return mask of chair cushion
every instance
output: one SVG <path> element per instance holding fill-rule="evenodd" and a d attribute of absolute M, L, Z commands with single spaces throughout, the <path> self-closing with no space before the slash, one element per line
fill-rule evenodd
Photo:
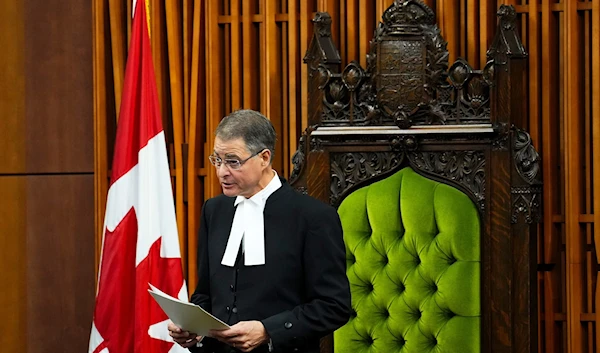
<path fill-rule="evenodd" d="M 350 281 L 354 314 L 348 323 L 334 333 L 334 351 L 338 353 L 387 353 L 394 352 L 417 353 L 431 352 L 466 353 L 480 352 L 480 221 L 475 205 L 465 194 L 450 186 L 425 178 L 409 168 L 404 168 L 391 176 L 355 191 L 345 198 L 338 210 L 343 226 L 347 257 L 347 275 Z"/>

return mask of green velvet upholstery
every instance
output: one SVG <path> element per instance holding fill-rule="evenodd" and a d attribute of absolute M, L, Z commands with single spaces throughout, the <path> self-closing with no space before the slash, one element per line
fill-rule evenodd
<path fill-rule="evenodd" d="M 427 179 L 407 167 L 387 178 L 357 190 L 344 199 L 339 208 L 347 251 L 347 274 L 350 281 L 354 314 L 348 323 L 334 333 L 334 352 L 339 353 L 390 353 L 394 352 L 417 353 L 433 352 L 440 353 L 463 353 L 480 352 L 480 221 L 475 205 L 465 194 L 450 186 Z"/>

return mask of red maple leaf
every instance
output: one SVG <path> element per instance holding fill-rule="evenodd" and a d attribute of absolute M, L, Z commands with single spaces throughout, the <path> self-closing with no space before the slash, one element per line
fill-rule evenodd
<path fill-rule="evenodd" d="M 100 352 L 103 348 L 108 348 L 111 353 L 133 353 L 133 321 L 135 305 L 136 273 L 135 265 L 137 234 L 137 220 L 133 207 L 126 215 L 112 233 L 106 230 L 101 262 L 99 285 L 94 316 L 94 322 L 98 331 L 105 341 L 95 349 L 94 353 Z"/>
<path fill-rule="evenodd" d="M 162 291 L 176 298 L 184 283 L 181 266 L 181 258 L 164 258 L 160 256 L 161 243 L 163 238 L 161 237 L 151 245 L 148 256 L 137 266 L 136 288 L 138 295 L 138 300 L 136 300 L 136 332 L 141 339 L 135 340 L 135 352 L 146 353 L 165 353 L 169 351 L 174 343 L 153 338 L 148 335 L 148 329 L 150 326 L 168 319 L 166 315 L 148 292 L 148 283 L 150 283 Z"/>

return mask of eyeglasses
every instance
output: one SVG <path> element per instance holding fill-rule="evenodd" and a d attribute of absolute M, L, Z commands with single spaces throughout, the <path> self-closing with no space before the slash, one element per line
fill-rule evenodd
<path fill-rule="evenodd" d="M 241 168 L 243 164 L 252 158 L 260 154 L 265 149 L 262 149 L 243 160 L 233 159 L 223 159 L 213 154 L 208 157 L 211 164 L 217 168 L 218 168 L 224 163 L 226 167 L 232 170 L 237 170 Z"/>

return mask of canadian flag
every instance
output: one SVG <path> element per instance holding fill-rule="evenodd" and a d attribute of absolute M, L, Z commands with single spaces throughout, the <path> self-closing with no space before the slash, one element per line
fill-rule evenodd
<path fill-rule="evenodd" d="M 149 283 L 171 295 L 187 301 L 188 297 L 183 274 L 164 132 L 162 127 L 148 33 L 144 1 L 137 1 L 133 18 L 131 44 L 127 62 L 122 100 L 116 138 L 110 186 L 108 192 L 95 310 L 88 353 L 160 353 L 189 352 L 172 341 L 167 330 L 168 318 L 148 293 Z"/>

